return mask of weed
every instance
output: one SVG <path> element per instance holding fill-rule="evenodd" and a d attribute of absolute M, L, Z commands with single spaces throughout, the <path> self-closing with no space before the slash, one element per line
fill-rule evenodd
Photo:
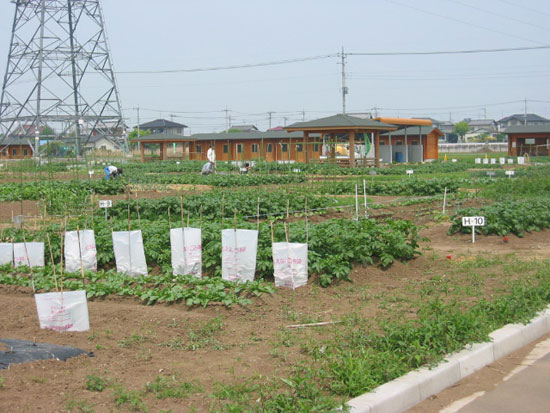
<path fill-rule="evenodd" d="M 203 392 L 202 388 L 197 383 L 183 382 L 179 382 L 175 375 L 167 377 L 158 375 L 154 381 L 146 383 L 144 392 L 153 393 L 157 399 L 176 398 L 180 399 L 188 397 L 190 393 Z"/>
<path fill-rule="evenodd" d="M 4 377 L 0 376 L 0 390 L 4 389 L 5 381 Z"/>
<path fill-rule="evenodd" d="M 85 400 L 80 400 L 78 401 L 74 400 L 70 400 L 67 404 L 67 410 L 70 412 L 90 413 L 94 413 L 94 405 L 89 402 Z"/>
<path fill-rule="evenodd" d="M 114 389 L 114 402 L 117 407 L 125 405 L 129 405 L 130 410 L 148 413 L 149 411 L 144 403 L 141 398 L 141 393 L 137 391 L 133 390 L 129 390 L 120 385 L 116 385 Z"/>
<path fill-rule="evenodd" d="M 106 388 L 108 387 L 108 381 L 104 379 L 101 376 L 89 375 L 86 378 L 86 389 L 90 391 L 97 392 L 101 392 Z"/>
<path fill-rule="evenodd" d="M 131 336 L 118 342 L 118 346 L 125 348 L 129 348 L 142 343 L 146 342 L 149 338 L 147 336 L 139 335 L 135 333 L 134 332 Z"/>

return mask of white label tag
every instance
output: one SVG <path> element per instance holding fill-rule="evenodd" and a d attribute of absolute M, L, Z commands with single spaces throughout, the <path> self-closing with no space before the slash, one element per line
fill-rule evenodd
<path fill-rule="evenodd" d="M 99 208 L 108 208 L 112 207 L 112 200 L 100 200 L 99 203 Z"/>
<path fill-rule="evenodd" d="M 485 224 L 485 217 L 481 216 L 476 216 L 472 217 L 462 217 L 462 225 L 465 226 L 484 226 Z"/>

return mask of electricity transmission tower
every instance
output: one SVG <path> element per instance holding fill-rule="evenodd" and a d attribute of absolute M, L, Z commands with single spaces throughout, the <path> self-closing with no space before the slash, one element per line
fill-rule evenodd
<path fill-rule="evenodd" d="M 99 0 L 11 0 L 15 5 L 9 52 L 0 103 L 0 146 L 7 137 L 34 138 L 36 155 L 40 139 L 57 139 L 75 142 L 78 155 L 82 152 L 81 142 L 87 143 L 91 136 L 104 135 L 114 137 L 127 151 L 127 141 L 119 96 L 105 30 L 105 25 Z"/>

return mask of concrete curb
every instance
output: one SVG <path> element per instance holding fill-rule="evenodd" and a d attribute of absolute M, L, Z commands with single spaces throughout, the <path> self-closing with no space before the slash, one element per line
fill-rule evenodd
<path fill-rule="evenodd" d="M 412 407 L 428 397 L 441 391 L 480 369 L 532 342 L 550 332 L 550 306 L 526 325 L 520 324 L 509 324 L 489 334 L 492 342 L 469 345 L 463 350 L 449 356 L 435 368 L 422 368 L 408 373 L 369 392 L 350 400 L 347 404 L 353 413 L 377 413 L 400 412 Z"/>

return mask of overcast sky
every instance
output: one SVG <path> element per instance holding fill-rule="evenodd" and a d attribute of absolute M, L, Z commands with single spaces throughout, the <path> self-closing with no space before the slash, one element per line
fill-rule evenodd
<path fill-rule="evenodd" d="M 530 47 L 550 44 L 550 1 L 546 0 L 240 0 L 156 0 L 103 0 L 102 4 L 113 60 L 117 71 L 188 69 L 267 62 L 337 53 L 344 47 L 346 53 L 377 52 L 402 52 Z M 550 118 L 550 49 L 501 53 L 422 56 L 348 56 L 346 66 L 348 86 L 347 112 L 375 112 L 387 116 L 431 116 L 437 119 L 459 121 L 466 117 L 498 119 L 513 113 L 523 113 L 526 98 L 528 111 Z M 226 112 L 234 125 L 251 123 L 263 130 L 268 127 L 268 112 L 272 112 L 272 126 L 342 113 L 341 70 L 338 56 L 324 59 L 282 65 L 208 72 L 161 74 L 117 74 L 124 115 L 129 125 L 137 124 L 136 109 L 139 105 L 142 123 L 161 117 L 188 125 L 192 133 L 218 131 L 226 127 Z M 5 70 L 15 5 L 6 0 L 0 2 L 0 69 Z"/>

